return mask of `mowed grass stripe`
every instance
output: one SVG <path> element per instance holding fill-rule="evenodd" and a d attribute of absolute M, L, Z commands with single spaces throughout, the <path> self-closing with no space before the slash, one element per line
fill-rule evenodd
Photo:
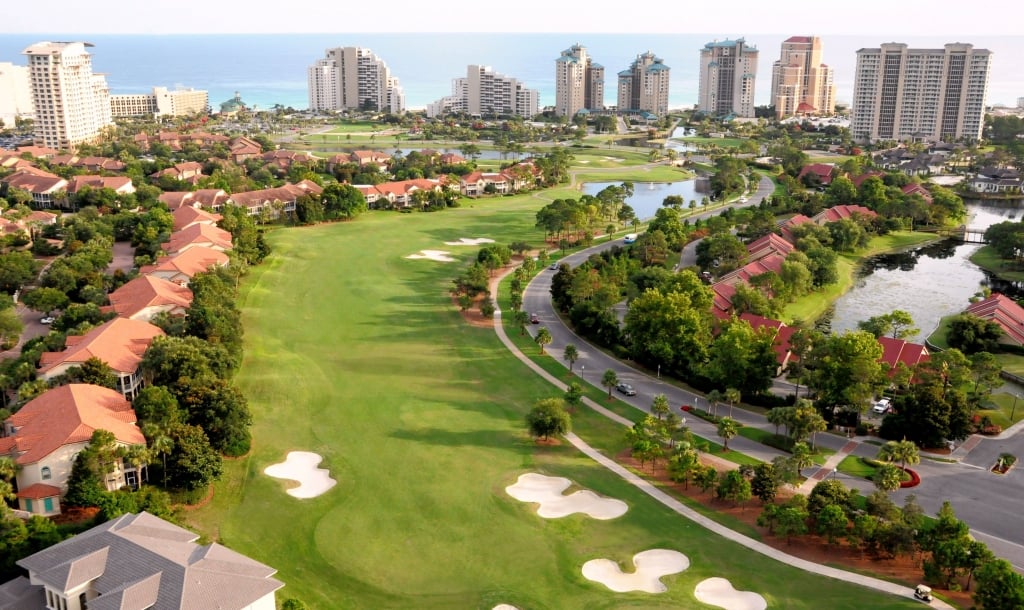
<path fill-rule="evenodd" d="M 521 608 L 648 607 L 705 608 L 692 597 L 695 584 L 707 576 L 728 576 L 739 589 L 762 591 L 771 607 L 808 608 L 914 607 L 907 602 L 795 571 L 727 543 L 661 506 L 567 447 L 537 449 L 524 432 L 523 416 L 536 399 L 558 393 L 503 349 L 491 330 L 468 327 L 450 304 L 447 286 L 478 248 L 444 246 L 442 242 L 468 236 L 539 243 L 532 215 L 543 202 L 529 197 L 503 198 L 437 214 L 368 214 L 356 222 L 271 232 L 274 255 L 245 278 L 241 300 L 246 331 L 246 357 L 237 381 L 250 400 L 255 417 L 253 454 L 231 463 L 212 503 L 189 516 L 197 526 L 235 549 L 277 568 L 287 586 L 281 597 L 297 596 L 315 608 L 488 608 L 505 601 Z M 534 507 L 508 498 L 503 489 L 527 470 L 568 477 L 581 486 L 627 501 L 631 508 L 624 517 L 603 523 L 579 515 L 551 522 L 537 518 Z M 580 568 L 589 558 L 608 557 L 622 561 L 628 571 L 633 553 L 652 548 L 675 548 L 691 557 L 691 569 L 665 579 L 670 591 L 660 596 L 614 593 L 581 577 Z M 320 498 L 302 501 L 286 496 L 283 483 L 261 473 L 293 449 L 319 452 L 339 485 Z M 422 249 L 447 249 L 461 262 L 445 264 L 403 258 Z"/>

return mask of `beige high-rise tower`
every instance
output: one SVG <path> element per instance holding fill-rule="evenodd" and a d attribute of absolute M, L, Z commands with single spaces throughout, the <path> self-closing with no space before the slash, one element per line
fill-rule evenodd
<path fill-rule="evenodd" d="M 326 50 L 324 58 L 319 60 L 307 69 L 310 110 L 373 110 L 399 113 L 405 110 L 404 93 L 397 78 L 393 77 L 388 66 L 369 49 L 357 47 L 339 47 Z"/>
<path fill-rule="evenodd" d="M 992 53 L 985 49 L 974 49 L 972 44 L 950 43 L 939 49 L 913 49 L 902 43 L 886 43 L 877 48 L 859 49 L 857 55 L 851 125 L 852 136 L 859 142 L 873 142 L 881 140 L 950 141 L 960 140 L 975 141 L 981 138 L 983 128 L 988 79 Z"/>
<path fill-rule="evenodd" d="M 651 51 L 638 56 L 628 69 L 618 73 L 618 92 L 617 107 L 619 111 L 641 111 L 660 116 L 667 114 L 668 106 L 670 68 L 664 64 L 662 59 L 655 56 Z"/>
<path fill-rule="evenodd" d="M 85 50 L 92 44 L 78 42 L 39 42 L 28 47 L 22 53 L 27 56 L 35 122 L 35 144 L 61 150 L 75 149 L 79 144 L 95 141 L 112 122 L 110 96 L 104 75 L 92 73 L 91 55 Z"/>
<path fill-rule="evenodd" d="M 773 63 L 771 104 L 775 107 L 776 119 L 798 114 L 829 115 L 834 113 L 835 105 L 835 90 L 832 68 L 822 63 L 822 44 L 819 37 L 793 36 L 782 42 L 780 59 Z"/>
<path fill-rule="evenodd" d="M 700 55 L 701 62 L 699 82 L 698 105 L 697 109 L 701 112 L 715 116 L 734 115 L 740 117 L 754 117 L 754 100 L 757 68 L 758 50 L 746 44 L 744 38 L 734 40 L 717 41 L 706 44 L 701 50 Z"/>
<path fill-rule="evenodd" d="M 596 110 L 604 110 L 604 67 L 593 62 L 585 47 L 576 44 L 561 53 L 560 57 L 555 60 L 555 74 L 556 96 L 555 112 L 557 116 L 573 118 L 581 109 Z"/>

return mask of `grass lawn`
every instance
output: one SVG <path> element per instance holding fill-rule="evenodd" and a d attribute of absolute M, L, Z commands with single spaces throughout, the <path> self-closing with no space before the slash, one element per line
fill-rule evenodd
<path fill-rule="evenodd" d="M 948 341 L 949 325 L 951 321 L 957 314 L 952 314 L 941 318 L 935 330 L 927 339 L 928 343 L 940 349 L 949 349 Z M 1022 372 L 1024 372 L 1024 359 L 1022 359 Z"/>
<path fill-rule="evenodd" d="M 991 246 L 984 246 L 969 257 L 970 261 L 982 268 L 992 272 L 1004 279 L 1017 282 L 1024 281 L 1024 270 L 1021 270 L 1019 266 L 1010 263 L 999 257 Z"/>
<path fill-rule="evenodd" d="M 858 456 L 851 455 L 844 458 L 837 467 L 838 471 L 847 475 L 866 479 L 870 480 L 878 470 L 878 466 Z"/>
<path fill-rule="evenodd" d="M 984 409 L 980 409 L 976 411 L 977 415 L 981 417 L 987 417 L 991 420 L 993 424 L 1001 426 L 1004 429 L 1024 418 L 1024 401 L 1009 393 L 1001 393 L 991 393 L 990 400 L 984 405 L 990 408 Z"/>
<path fill-rule="evenodd" d="M 739 138 L 718 138 L 693 136 L 693 137 L 672 138 L 673 140 L 695 145 L 710 144 L 717 145 L 723 147 L 737 147 L 741 145 L 744 140 Z"/>
<path fill-rule="evenodd" d="M 762 592 L 771 608 L 916 608 L 916 603 L 791 569 L 717 537 L 671 512 L 567 446 L 537 447 L 526 435 L 523 417 L 535 400 L 558 393 L 504 350 L 491 330 L 467 326 L 450 302 L 447 286 L 477 249 L 442 244 L 460 237 L 490 237 L 502 242 L 541 242 L 532 216 L 544 200 L 523 196 L 489 200 L 433 214 L 370 213 L 353 222 L 272 231 L 268 238 L 275 252 L 245 279 L 240 301 L 246 332 L 245 360 L 236 382 L 249 399 L 254 419 L 252 454 L 230 462 L 211 503 L 187 514 L 187 519 L 209 537 L 274 567 L 287 586 L 278 598 L 299 597 L 312 608 L 490 608 L 501 602 L 524 608 L 669 607 L 701 608 L 692 593 L 697 582 L 712 576 L 727 576 L 738 589 Z M 534 507 L 510 499 L 503 488 L 530 470 L 568 477 L 578 485 L 626 501 L 631 509 L 621 518 L 601 522 L 578 515 L 550 521 L 537 518 Z M 582 577 L 579 567 L 590 558 L 609 557 L 631 570 L 630 556 L 650 548 L 674 548 L 688 555 L 692 566 L 681 574 L 663 579 L 670 591 L 661 595 L 617 594 Z M 284 494 L 286 485 L 261 473 L 294 449 L 321 453 L 338 485 L 319 499 L 298 500 Z M 575 430 L 599 447 L 614 449 L 622 429 L 593 415 L 579 414 Z M 448 249 L 460 262 L 446 264 L 404 258 L 421 249 Z"/>
<path fill-rule="evenodd" d="M 381 131 L 387 127 L 378 122 L 364 121 L 356 121 L 354 122 L 344 122 L 336 124 L 328 133 L 335 134 L 362 133 L 371 133 Z"/>

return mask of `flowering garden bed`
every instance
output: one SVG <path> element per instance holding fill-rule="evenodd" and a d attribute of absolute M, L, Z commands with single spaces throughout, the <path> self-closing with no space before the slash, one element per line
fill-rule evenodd
<path fill-rule="evenodd" d="M 920 484 L 921 480 L 919 475 L 914 470 L 907 468 L 903 468 L 904 472 L 905 472 L 910 476 L 909 480 L 901 481 L 900 486 L 902 488 L 908 488 L 915 487 Z"/>

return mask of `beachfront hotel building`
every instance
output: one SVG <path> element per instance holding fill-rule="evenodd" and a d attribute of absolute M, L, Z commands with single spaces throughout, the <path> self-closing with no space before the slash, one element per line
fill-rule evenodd
<path fill-rule="evenodd" d="M 28 68 L 8 62 L 0 62 L 0 121 L 5 128 L 15 128 L 16 118 L 27 118 L 33 115 L 31 88 Z"/>
<path fill-rule="evenodd" d="M 782 118 L 795 115 L 830 115 L 834 113 L 835 105 L 835 90 L 833 69 L 822 62 L 822 45 L 820 37 L 802 36 L 793 36 L 782 42 L 780 59 L 773 63 L 771 98 L 771 105 L 774 106 L 776 118 Z"/>
<path fill-rule="evenodd" d="M 851 125 L 852 136 L 859 142 L 873 142 L 882 140 L 945 141 L 975 141 L 981 138 L 984 125 L 984 113 L 992 54 L 988 49 L 974 49 L 972 44 L 952 43 L 938 49 L 913 49 L 902 43 L 886 43 L 877 48 L 865 48 L 857 51 L 857 55 Z"/>
<path fill-rule="evenodd" d="M 338 47 L 325 50 L 325 58 L 318 60 L 308 68 L 309 110 L 316 111 L 373 110 L 399 113 L 405 111 L 405 96 L 397 78 L 393 77 L 388 66 L 369 49 L 357 47 Z"/>
<path fill-rule="evenodd" d="M 27 47 L 22 53 L 27 56 L 35 124 L 35 145 L 60 150 L 74 149 L 80 144 L 95 141 L 112 122 L 109 89 L 103 74 L 93 74 L 91 56 L 86 50 L 92 44 L 80 42 L 40 42 Z"/>
<path fill-rule="evenodd" d="M 154 118 L 168 116 L 172 117 L 187 116 L 209 112 L 208 92 L 189 88 L 180 88 L 173 90 L 169 90 L 165 87 L 154 87 L 150 94 L 122 94 L 110 96 L 112 117 L 124 117 L 153 116 Z"/>
<path fill-rule="evenodd" d="M 561 52 L 559 59 L 555 59 L 556 116 L 573 118 L 580 110 L 604 110 L 604 67 L 593 62 L 585 47 L 576 44 Z"/>
<path fill-rule="evenodd" d="M 668 111 L 669 84 L 670 68 L 664 64 L 662 59 L 648 51 L 640 54 L 628 69 L 618 73 L 618 85 L 617 108 L 620 112 L 644 112 L 663 117 Z"/>
<path fill-rule="evenodd" d="M 490 116 L 511 115 L 530 118 L 539 113 L 539 90 L 525 88 L 523 83 L 516 79 L 493 71 L 490 66 L 468 65 L 466 77 L 452 80 L 452 94 L 427 106 L 427 115 L 432 118 L 450 113 L 466 113 L 473 116 Z"/>
<path fill-rule="evenodd" d="M 697 110 L 705 114 L 719 116 L 754 117 L 754 102 L 758 57 L 758 49 L 748 45 L 742 37 L 736 40 L 715 41 L 708 43 L 700 50 L 700 67 L 698 101 Z"/>

